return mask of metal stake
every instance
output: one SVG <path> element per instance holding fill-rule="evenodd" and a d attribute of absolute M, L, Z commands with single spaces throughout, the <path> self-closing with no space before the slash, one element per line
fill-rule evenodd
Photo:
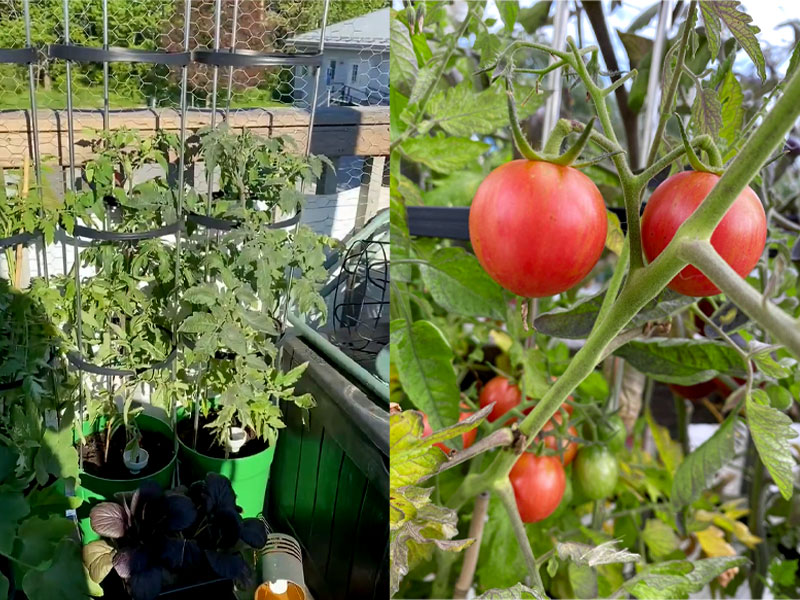
<path fill-rule="evenodd" d="M 67 110 L 69 169 L 68 190 L 74 194 L 75 188 L 74 118 L 72 98 L 71 61 L 66 61 Z M 82 344 L 81 284 L 80 271 L 79 241 L 77 236 L 73 237 L 75 282 L 76 338 L 78 357 L 83 359 Z M 85 404 L 82 369 L 78 367 L 79 418 L 81 423 L 80 427 L 82 431 L 82 423 L 84 418 Z M 64 41 L 65 45 L 70 45 L 69 16 L 69 0 L 63 0 L 64 32 Z M 83 454 L 79 451 L 79 468 L 83 470 Z"/>
<path fill-rule="evenodd" d="M 230 51 L 235 52 L 236 48 L 238 28 L 238 22 L 239 0 L 234 0 L 232 32 L 231 46 Z M 232 95 L 232 91 L 234 67 L 232 65 L 229 70 L 226 107 L 225 112 L 225 121 L 228 121 Z"/>
<path fill-rule="evenodd" d="M 548 137 L 558 120 L 560 113 L 562 90 L 561 67 L 548 74 L 548 87 L 552 92 L 546 102 L 542 134 L 542 146 L 543 148 Z M 555 3 L 553 46 L 556 50 L 563 51 L 566 46 L 566 32 L 569 15 L 569 3 L 565 1 Z M 550 63 L 554 62 L 556 58 L 550 57 Z"/>
<path fill-rule="evenodd" d="M 672 22 L 671 0 L 663 0 L 660 6 L 657 29 L 653 49 L 647 89 L 643 134 L 640 146 L 642 150 L 640 154 L 640 161 L 645 161 L 653 141 L 653 136 L 656 125 L 658 108 L 660 103 L 659 85 L 661 66 L 665 45 L 667 32 L 671 28 Z"/>
<path fill-rule="evenodd" d="M 32 157 L 34 165 L 38 196 L 40 204 L 43 202 L 43 195 L 41 161 L 39 141 L 38 118 L 38 113 L 36 97 L 36 77 L 34 63 L 28 63 L 29 79 L 29 89 L 31 112 L 32 139 L 33 149 Z M 32 47 L 32 42 L 31 37 L 30 0 L 23 0 L 26 41 L 26 47 Z M 49 285 L 49 269 L 47 261 L 47 251 L 46 242 L 43 238 L 42 243 L 42 272 L 46 281 Z"/>

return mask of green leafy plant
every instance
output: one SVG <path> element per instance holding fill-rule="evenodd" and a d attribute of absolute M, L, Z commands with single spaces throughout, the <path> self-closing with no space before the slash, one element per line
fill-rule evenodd
<path fill-rule="evenodd" d="M 325 312 L 326 306 L 318 291 L 329 275 L 324 267 L 325 249 L 334 243 L 329 237 L 316 235 L 304 225 L 293 230 L 271 228 L 276 210 L 297 211 L 303 197 L 296 187 L 303 179 L 319 175 L 323 159 L 316 157 L 303 158 L 289 153 L 287 140 L 262 138 L 248 131 L 235 135 L 225 126 L 202 133 L 202 152 L 208 166 L 219 166 L 221 190 L 209 207 L 210 214 L 235 220 L 236 227 L 215 233 L 214 243 L 199 229 L 191 236 L 183 271 L 186 288 L 182 300 L 180 332 L 186 341 L 186 374 L 195 373 L 195 392 L 219 446 L 226 448 L 232 426 L 250 429 L 260 439 L 274 444 L 278 429 L 284 426 L 279 401 L 292 401 L 305 409 L 315 405 L 310 395 L 294 395 L 294 385 L 304 372 L 304 364 L 285 374 L 277 363 L 277 338 L 282 334 L 286 312 L 290 306 L 302 314 Z M 199 204 L 194 208 L 205 213 Z"/>
<path fill-rule="evenodd" d="M 392 418 L 392 594 L 402 597 L 445 597 L 474 588 L 490 597 L 555 596 L 562 597 L 685 597 L 706 587 L 728 596 L 748 577 L 753 597 L 760 597 L 770 563 L 764 556 L 764 484 L 770 477 L 784 500 L 792 499 L 796 405 L 787 399 L 797 387 L 800 350 L 796 273 L 789 250 L 799 229 L 788 216 L 796 201 L 781 146 L 799 114 L 800 76 L 792 58 L 785 78 L 750 85 L 757 91 L 747 100 L 732 68 L 739 43 L 763 75 L 764 60 L 748 16 L 734 3 L 688 2 L 677 38 L 667 41 L 658 127 L 647 158 L 640 153 L 636 114 L 643 104 L 628 102 L 646 86 L 653 41 L 634 35 L 655 13 L 622 37 L 634 70 L 619 72 L 600 3 L 583 3 L 600 45 L 580 48 L 571 38 L 561 51 L 528 36 L 547 20 L 548 2 L 524 8 L 505 1 L 499 9 L 504 28 L 482 21 L 474 7 L 459 17 L 443 3 L 418 4 L 394 14 L 392 22 L 392 398 L 401 408 L 422 411 L 430 424 L 429 436 L 406 409 Z M 540 489 L 515 497 L 514 470 L 523 453 L 553 456 L 572 443 L 580 444 L 576 460 L 566 467 L 561 503 L 549 516 L 533 518 L 528 502 Z M 667 384 L 691 386 L 719 379 L 703 398 L 719 421 L 715 434 L 690 453 L 687 402 L 676 398 L 677 440 L 658 422 L 650 399 Z M 665 217 L 653 227 L 639 221 L 642 199 L 665 178 L 684 170 L 686 164 L 711 182 L 706 192 L 668 228 Z M 405 209 L 419 205 L 464 205 L 474 198 L 469 222 L 473 254 L 447 241 L 413 238 Z M 558 68 L 571 94 L 562 118 L 538 150 L 527 139 L 527 105 L 542 102 L 539 85 Z M 715 234 L 736 220 L 728 212 L 749 184 L 757 194 L 767 230 L 730 253 Z M 735 457 L 737 432 L 748 431 L 754 475 L 745 505 L 714 478 Z M 587 191 L 575 189 L 551 210 L 545 202 L 554 196 L 547 169 L 568 178 L 577 169 L 584 171 Z M 586 194 L 625 214 L 625 230 L 614 213 L 580 233 Z M 483 402 L 483 392 L 496 375 L 509 380 L 520 390 L 513 401 Z M 719 294 L 701 301 L 675 292 L 695 293 L 674 283 L 695 272 L 713 284 L 698 293 Z M 583 559 L 616 539 L 629 555 L 605 562 Z M 570 213 L 576 218 L 549 242 L 550 228 Z M 468 439 L 461 425 L 472 412 L 478 436 Z M 591 234 L 606 229 L 604 255 L 597 260 L 599 242 Z M 522 165 L 538 184 L 511 173 L 511 165 Z M 719 31 L 724 23 L 737 41 L 723 45 Z M 775 562 L 775 574 L 791 587 L 784 563 Z M 594 256 L 584 266 L 586 248 L 575 240 L 591 241 Z M 645 434 L 655 442 L 655 453 L 643 451 Z M 656 253 L 647 250 L 654 240 L 663 243 Z M 615 433 L 622 421 L 627 444 Z M 616 97 L 621 124 L 609 98 Z M 695 26 L 701 11 L 706 30 Z M 622 124 L 628 144 L 617 136 Z M 559 428 L 552 418 L 561 409 Z"/>

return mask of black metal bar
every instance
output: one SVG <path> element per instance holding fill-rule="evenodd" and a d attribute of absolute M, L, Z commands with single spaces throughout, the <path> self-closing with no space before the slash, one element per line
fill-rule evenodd
<path fill-rule="evenodd" d="M 158 370 L 170 367 L 177 355 L 177 347 L 174 347 L 165 360 L 148 366 L 137 369 L 121 369 L 96 365 L 85 360 L 76 352 L 67 352 L 67 359 L 71 365 L 80 370 L 99 375 L 115 377 L 129 377 L 138 375 L 151 370 Z"/>
<path fill-rule="evenodd" d="M 222 51 L 202 50 L 193 51 L 193 60 L 198 63 L 207 64 L 219 67 L 250 67 L 291 66 L 298 65 L 321 66 L 323 56 L 319 53 L 295 53 L 291 54 L 271 53 L 267 54 L 249 50 L 240 49 L 234 52 L 227 50 Z"/>
<path fill-rule="evenodd" d="M 7 64 L 28 64 L 37 62 L 38 58 L 38 49 L 34 47 L 28 47 L 19 49 L 0 48 L 0 63 Z"/>
<path fill-rule="evenodd" d="M 42 237 L 41 232 L 24 232 L 4 238 L 0 238 L 0 248 L 5 248 L 20 245 L 26 246 Z"/>
<path fill-rule="evenodd" d="M 195 213 L 187 213 L 186 220 L 211 230 L 226 231 L 236 229 L 241 226 L 241 222 L 237 220 L 233 220 L 217 218 Z M 266 225 L 267 229 L 280 229 L 294 225 L 300 222 L 301 213 L 299 213 L 288 219 Z"/>
<path fill-rule="evenodd" d="M 442 207 L 406 206 L 409 233 L 415 236 L 444 238 L 460 240 L 469 240 L 469 207 Z"/>
<path fill-rule="evenodd" d="M 79 225 L 73 226 L 73 236 L 100 241 L 119 242 L 135 242 L 162 237 L 173 234 L 177 234 L 181 230 L 183 225 L 181 221 L 177 221 L 158 229 L 139 232 L 114 232 L 103 230 L 99 230 Z"/>
<path fill-rule="evenodd" d="M 193 60 L 190 52 L 161 52 L 136 49 L 113 47 L 105 48 L 66 44 L 50 44 L 48 48 L 48 56 L 52 58 L 84 63 L 108 63 L 119 62 L 142 63 L 182 66 L 188 65 Z"/>

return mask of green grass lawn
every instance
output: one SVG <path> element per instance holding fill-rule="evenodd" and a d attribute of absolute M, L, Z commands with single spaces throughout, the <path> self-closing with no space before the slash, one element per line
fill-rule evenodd
<path fill-rule="evenodd" d="M 254 88 L 232 95 L 231 108 L 241 109 L 248 108 L 265 108 L 291 106 L 291 104 L 275 100 L 271 90 Z M 26 88 L 22 89 L 15 81 L 12 86 L 7 80 L 0 80 L 0 110 L 13 110 L 28 109 L 31 103 Z M 73 85 L 73 107 L 77 109 L 103 109 L 103 93 L 101 85 L 89 86 Z M 65 109 L 67 100 L 65 90 L 61 89 L 44 90 L 39 88 L 36 94 L 37 106 L 41 109 Z M 109 96 L 110 109 L 144 108 L 150 105 L 147 98 L 140 94 L 121 95 L 112 91 Z M 226 92 L 221 92 L 218 107 L 224 107 L 227 97 Z M 179 103 L 175 102 L 172 107 L 177 108 Z M 159 103 L 159 107 L 170 104 Z M 202 106 L 195 103 L 196 108 Z"/>

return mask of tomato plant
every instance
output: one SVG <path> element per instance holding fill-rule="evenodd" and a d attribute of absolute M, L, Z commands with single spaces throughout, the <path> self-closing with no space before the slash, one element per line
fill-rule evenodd
<path fill-rule="evenodd" d="M 796 476 L 800 388 L 799 203 L 796 124 L 800 113 L 800 46 L 763 48 L 766 39 L 739 4 L 691 0 L 669 13 L 660 4 L 631 17 L 628 30 L 609 28 L 609 11 L 632 10 L 599 2 L 567 3 L 519 3 L 512 0 L 494 3 L 407 2 L 392 17 L 391 113 L 392 335 L 391 498 L 391 594 L 399 598 L 637 597 L 728 596 L 800 593 L 800 580 L 791 569 L 798 557 Z M 564 18 L 581 37 L 546 41 Z M 427 414 L 431 432 L 424 437 L 417 410 Z"/>

